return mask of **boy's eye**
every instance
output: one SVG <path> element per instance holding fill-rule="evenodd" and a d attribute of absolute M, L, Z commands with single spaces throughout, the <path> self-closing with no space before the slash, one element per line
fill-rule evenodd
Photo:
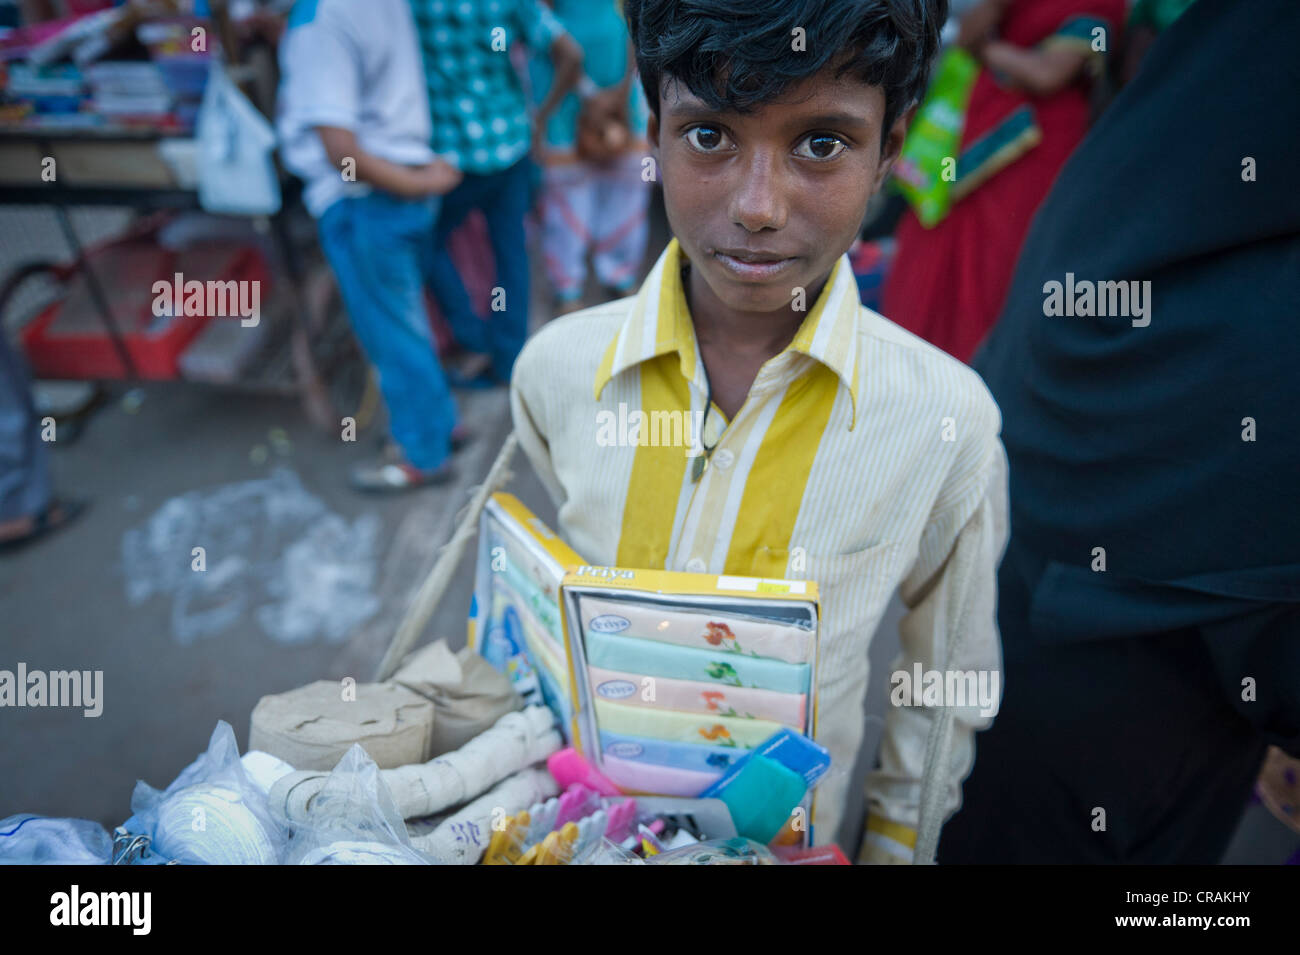
<path fill-rule="evenodd" d="M 694 148 L 702 152 L 718 151 L 726 142 L 726 136 L 717 127 L 697 126 L 687 131 L 685 137 L 688 143 Z"/>
<path fill-rule="evenodd" d="M 811 135 L 803 140 L 796 149 L 796 155 L 806 158 L 817 160 L 826 160 L 833 159 L 848 148 L 846 143 L 838 137 L 830 134 L 821 133 Z"/>

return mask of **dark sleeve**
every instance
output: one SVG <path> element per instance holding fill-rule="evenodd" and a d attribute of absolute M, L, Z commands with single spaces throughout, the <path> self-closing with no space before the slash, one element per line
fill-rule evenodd
<path fill-rule="evenodd" d="M 1206 645 L 1223 687 L 1234 708 L 1262 733 L 1265 739 L 1293 756 L 1300 757 L 1300 604 L 1276 604 L 1262 610 L 1201 628 Z M 1253 693 L 1249 691 L 1248 680 L 1253 681 Z"/>

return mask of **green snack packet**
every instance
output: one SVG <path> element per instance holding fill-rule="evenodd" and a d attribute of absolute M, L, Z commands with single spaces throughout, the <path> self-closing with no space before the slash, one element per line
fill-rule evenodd
<path fill-rule="evenodd" d="M 953 47 L 942 53 L 929 89 L 914 118 L 893 172 L 896 187 L 914 209 L 922 226 L 931 228 L 943 219 L 949 211 L 959 149 L 969 98 L 979 67 L 978 62 L 962 49 Z M 945 159 L 949 160 L 949 178 L 944 178 Z"/>

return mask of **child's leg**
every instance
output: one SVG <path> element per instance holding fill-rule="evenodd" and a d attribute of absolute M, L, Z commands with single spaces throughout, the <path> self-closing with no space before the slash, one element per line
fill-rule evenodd
<path fill-rule="evenodd" d="M 630 293 L 635 285 L 644 256 L 648 235 L 647 210 L 651 186 L 641 178 L 641 155 L 632 152 L 612 166 L 602 169 L 593 177 L 596 184 L 593 224 L 593 262 L 597 276 L 603 285 L 622 293 Z"/>
<path fill-rule="evenodd" d="M 509 379 L 514 362 L 527 337 L 530 282 L 524 223 L 530 200 L 530 161 L 526 157 L 502 172 L 483 178 L 491 182 L 491 194 L 485 197 L 482 205 L 496 262 L 497 284 L 504 292 L 504 310 L 489 315 L 491 345 L 490 349 L 495 375 L 504 381 Z"/>
<path fill-rule="evenodd" d="M 421 265 L 425 281 L 433 293 L 457 341 L 469 351 L 488 352 L 485 324 L 475 313 L 468 293 L 448 249 L 448 237 L 460 226 L 471 211 L 481 205 L 489 191 L 487 177 L 466 174 L 461 184 L 442 198 L 439 212 L 421 255 Z"/>
<path fill-rule="evenodd" d="M 355 333 L 370 361 L 377 368 L 382 393 L 389 409 L 391 433 L 411 465 L 423 471 L 439 467 L 450 455 L 450 435 L 456 419 L 455 405 L 435 352 L 424 304 L 420 257 L 431 233 L 436 200 L 408 201 L 376 193 L 342 200 L 327 210 L 319 222 L 322 247 L 335 273 Z"/>
<path fill-rule="evenodd" d="M 596 187 L 587 164 L 566 164 L 546 169 L 544 175 L 545 189 L 543 197 L 542 221 L 543 257 L 546 271 L 559 304 L 563 307 L 581 298 L 586 280 L 586 255 L 590 242 L 590 230 L 595 214 Z"/>

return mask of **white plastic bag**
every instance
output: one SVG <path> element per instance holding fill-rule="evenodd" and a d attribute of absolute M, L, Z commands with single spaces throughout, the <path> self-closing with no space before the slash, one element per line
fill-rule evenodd
<path fill-rule="evenodd" d="M 208 748 L 161 793 L 142 781 L 138 781 L 131 802 L 133 817 L 125 824 L 128 831 L 150 837 L 153 850 L 163 858 L 189 864 L 277 864 L 282 858 L 288 833 L 270 815 L 264 790 L 250 777 L 241 760 L 232 727 L 224 721 L 219 721 L 210 739 Z"/>
<path fill-rule="evenodd" d="M 312 799 L 303 820 L 291 821 L 283 818 L 278 820 L 293 829 L 285 860 L 289 864 L 318 865 L 377 864 L 431 864 L 434 860 L 412 848 L 403 819 L 382 779 L 379 768 L 360 745 L 353 744 L 327 778 L 323 787 Z"/>
<path fill-rule="evenodd" d="M 275 137 L 272 126 L 233 83 L 218 59 L 214 58 L 196 123 L 197 159 L 200 204 L 207 212 L 234 215 L 271 215 L 280 209 L 281 199 L 278 179 L 272 159 Z"/>

